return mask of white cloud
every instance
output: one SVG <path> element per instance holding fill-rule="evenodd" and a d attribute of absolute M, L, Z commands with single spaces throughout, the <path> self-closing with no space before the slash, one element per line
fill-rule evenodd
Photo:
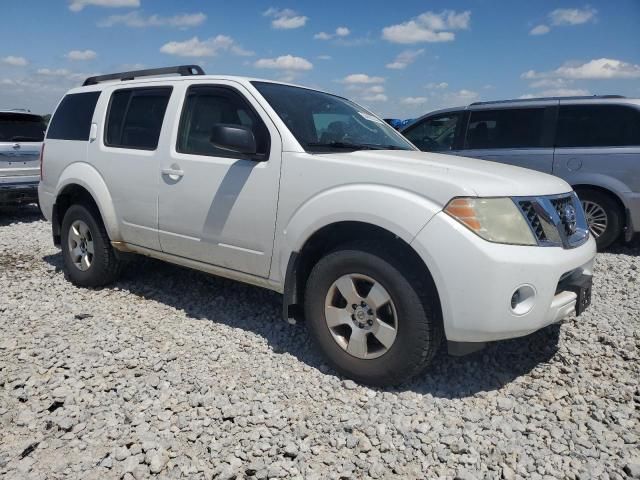
<path fill-rule="evenodd" d="M 552 97 L 575 96 L 585 96 L 590 95 L 589 90 L 585 89 L 580 89 L 559 88 L 555 89 L 550 89 L 539 92 L 539 95 L 546 97 Z"/>
<path fill-rule="evenodd" d="M 386 102 L 388 99 L 387 95 L 386 95 L 382 93 L 378 94 L 370 95 L 362 97 L 364 101 L 373 102 Z"/>
<path fill-rule="evenodd" d="M 571 80 L 567 80 L 560 78 L 555 79 L 553 78 L 543 78 L 530 83 L 530 88 L 560 88 L 564 87 L 572 82 Z"/>
<path fill-rule="evenodd" d="M 57 69 L 41 68 L 36 71 L 37 75 L 50 76 L 65 77 L 71 74 L 71 72 L 67 69 L 61 68 Z"/>
<path fill-rule="evenodd" d="M 597 10 L 589 7 L 582 9 L 565 9 L 563 8 L 557 9 L 549 13 L 549 18 L 552 25 L 557 26 L 577 25 L 585 23 L 596 20 Z"/>
<path fill-rule="evenodd" d="M 480 96 L 477 92 L 470 90 L 464 89 L 460 89 L 462 90 L 446 93 L 442 97 L 447 106 L 467 105 L 468 104 L 478 100 Z"/>
<path fill-rule="evenodd" d="M 10 55 L 3 58 L 2 57 L 2 62 L 9 65 L 14 66 L 25 66 L 29 63 L 26 58 L 19 56 L 14 56 Z"/>
<path fill-rule="evenodd" d="M 118 8 L 125 7 L 136 8 L 140 6 L 140 0 L 69 0 L 69 10 L 74 12 L 78 12 L 82 10 L 87 6 L 95 6 L 111 8 Z"/>
<path fill-rule="evenodd" d="M 528 79 L 551 78 L 578 79 L 625 79 L 640 78 L 640 64 L 634 64 L 615 59 L 602 58 L 591 60 L 585 63 L 568 62 L 553 71 L 545 72 L 537 72 L 533 70 L 522 73 L 521 78 Z"/>
<path fill-rule="evenodd" d="M 73 50 L 69 52 L 65 56 L 66 58 L 73 61 L 85 61 L 94 59 L 97 57 L 97 53 L 92 50 L 88 49 L 86 50 Z"/>
<path fill-rule="evenodd" d="M 445 89 L 449 87 L 448 83 L 444 82 L 437 83 L 431 82 L 426 85 L 425 88 L 432 90 L 437 89 Z"/>
<path fill-rule="evenodd" d="M 122 25 L 135 28 L 156 27 L 164 27 L 164 26 L 184 29 L 201 25 L 205 22 L 207 18 L 206 14 L 200 12 L 196 13 L 185 13 L 167 17 L 156 15 L 145 16 L 140 11 L 136 10 L 123 15 L 111 15 L 97 24 L 101 27 L 110 27 L 118 25 Z"/>
<path fill-rule="evenodd" d="M 417 96 L 419 97 L 406 97 L 402 98 L 400 102 L 405 105 L 416 106 L 423 105 L 429 100 L 425 97 Z"/>
<path fill-rule="evenodd" d="M 320 32 L 314 35 L 314 39 L 321 40 L 330 40 L 334 38 L 346 37 L 351 33 L 349 28 L 345 27 L 337 27 L 334 33 Z"/>
<path fill-rule="evenodd" d="M 160 49 L 161 53 L 184 57 L 212 57 L 223 51 L 229 51 L 237 55 L 246 56 L 254 55 L 250 52 L 237 45 L 231 37 L 223 35 L 219 35 L 201 41 L 198 37 L 194 37 L 188 40 L 180 42 L 176 41 L 169 42 L 163 45 Z"/>
<path fill-rule="evenodd" d="M 387 68 L 392 69 L 402 69 L 406 68 L 410 64 L 414 63 L 418 56 L 422 55 L 424 53 L 424 49 L 420 49 L 418 50 L 406 50 L 397 55 L 394 61 L 386 65 Z"/>
<path fill-rule="evenodd" d="M 341 81 L 346 84 L 369 84 L 384 83 L 385 79 L 383 77 L 375 76 L 370 76 L 366 74 L 350 74 Z"/>
<path fill-rule="evenodd" d="M 264 16 L 272 18 L 271 26 L 275 29 L 294 29 L 302 27 L 306 24 L 308 17 L 299 14 L 295 11 L 290 9 L 279 9 L 271 7 L 263 13 Z"/>
<path fill-rule="evenodd" d="M 276 69 L 290 71 L 301 71 L 310 70 L 313 68 L 313 64 L 304 58 L 290 55 L 285 55 L 274 58 L 265 58 L 257 60 L 253 65 L 257 68 Z"/>
<path fill-rule="evenodd" d="M 439 13 L 428 11 L 404 23 L 393 25 L 383 28 L 382 35 L 384 39 L 394 43 L 409 44 L 427 42 L 440 42 L 453 41 L 455 38 L 454 30 L 461 30 L 469 28 L 471 13 L 470 11 L 458 12 L 450 10 L 445 10 Z"/>
<path fill-rule="evenodd" d="M 544 24 L 540 24 L 530 30 L 529 34 L 531 35 L 538 36 L 547 34 L 550 30 L 548 26 Z"/>

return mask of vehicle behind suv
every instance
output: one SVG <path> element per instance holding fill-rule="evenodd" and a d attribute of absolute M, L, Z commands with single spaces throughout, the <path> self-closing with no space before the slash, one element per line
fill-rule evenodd
<path fill-rule="evenodd" d="M 424 151 L 466 156 L 520 166 L 559 176 L 572 185 L 582 202 L 591 232 L 596 239 L 599 250 L 608 247 L 624 233 L 627 240 L 640 230 L 640 100 L 614 96 L 569 97 L 473 103 L 467 107 L 442 110 L 427 114 L 401 130 L 412 143 Z"/>
<path fill-rule="evenodd" d="M 26 111 L 15 110 L 0 111 L 0 206 L 37 202 L 37 190 L 39 179 L 39 159 L 46 126 L 41 116 L 32 114 Z"/>
<path fill-rule="evenodd" d="M 421 152 L 381 119 L 347 99 L 316 90 L 266 80 L 205 75 L 197 65 L 171 68 L 115 74 L 86 79 L 84 86 L 70 90 L 55 111 L 46 136 L 39 193 L 43 214 L 51 221 L 54 243 L 61 247 L 67 277 L 77 286 L 98 287 L 117 280 L 124 254 L 142 254 L 187 267 L 268 288 L 283 294 L 283 316 L 290 321 L 305 320 L 317 345 L 338 371 L 359 381 L 377 385 L 397 384 L 426 368 L 445 338 L 460 352 L 490 341 L 525 335 L 589 306 L 595 246 L 579 203 L 569 184 L 556 177 L 501 164 Z"/>

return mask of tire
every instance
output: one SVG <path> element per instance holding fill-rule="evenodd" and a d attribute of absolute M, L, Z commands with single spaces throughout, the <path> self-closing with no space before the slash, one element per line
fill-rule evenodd
<path fill-rule="evenodd" d="M 427 274 L 405 264 L 406 260 L 392 253 L 382 244 L 357 243 L 341 247 L 325 256 L 314 266 L 307 282 L 305 294 L 305 316 L 315 342 L 334 368 L 343 375 L 365 384 L 376 386 L 388 386 L 400 384 L 419 373 L 427 366 L 442 344 L 443 332 L 441 317 L 434 285 Z M 377 292 L 385 290 L 391 301 L 379 308 L 364 307 L 356 311 L 336 285 L 336 281 L 343 282 L 345 277 L 354 279 L 350 285 L 356 285 L 356 290 L 365 299 L 385 296 L 381 293 L 372 296 L 369 285 L 373 280 Z M 333 316 L 337 311 L 342 323 L 351 314 L 346 323 L 331 328 L 326 319 Z M 388 327 L 395 327 L 395 339 L 390 343 L 387 334 L 380 337 L 388 346 L 378 341 L 378 335 L 388 331 Z M 354 317 L 368 309 L 368 322 L 375 322 L 372 326 L 368 324 L 363 328 L 359 318 Z M 352 338 L 360 339 L 355 345 L 363 346 L 361 334 L 365 337 L 364 348 L 353 348 L 357 353 L 350 353 Z M 377 332 L 373 331 L 383 318 L 388 326 Z M 331 304 L 331 313 L 326 315 L 325 304 Z"/>
<path fill-rule="evenodd" d="M 598 190 L 586 189 L 579 189 L 577 193 L 587 216 L 587 221 L 591 233 L 594 237 L 599 251 L 603 251 L 619 238 L 622 232 L 624 225 L 624 216 L 622 211 L 616 200 L 609 195 Z"/>
<path fill-rule="evenodd" d="M 61 228 L 61 243 L 66 277 L 75 285 L 83 287 L 100 287 L 114 282 L 119 277 L 121 263 L 115 254 L 100 216 L 96 209 L 77 204 L 71 206 L 65 213 Z M 84 262 L 84 257 L 78 257 L 77 252 L 83 242 L 77 241 L 83 238 L 86 246 L 83 250 L 87 255 L 88 262 Z M 73 225 L 75 232 L 80 232 L 80 236 L 71 231 Z M 78 258 L 83 259 L 78 263 Z M 78 247 L 74 250 L 73 245 Z"/>

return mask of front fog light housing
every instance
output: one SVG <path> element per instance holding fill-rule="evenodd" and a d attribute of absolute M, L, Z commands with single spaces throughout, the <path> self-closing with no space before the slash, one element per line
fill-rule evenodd
<path fill-rule="evenodd" d="M 466 197 L 452 199 L 444 210 L 448 214 L 482 238 L 491 242 L 518 245 L 537 245 L 537 242 L 523 215 L 511 199 L 507 197 L 491 198 Z"/>

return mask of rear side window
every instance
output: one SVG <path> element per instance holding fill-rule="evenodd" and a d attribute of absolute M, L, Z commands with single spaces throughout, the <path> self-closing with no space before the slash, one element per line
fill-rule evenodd
<path fill-rule="evenodd" d="M 171 87 L 146 88 L 118 90 L 114 92 L 111 98 L 107 117 L 105 137 L 105 145 L 113 147 L 149 150 L 156 150 L 165 113 L 172 89 Z"/>
<path fill-rule="evenodd" d="M 42 118 L 37 115 L 33 115 L 18 113 L 0 113 L 0 142 L 41 142 L 44 137 L 44 133 L 46 128 Z"/>
<path fill-rule="evenodd" d="M 640 110 L 631 107 L 619 105 L 569 105 L 560 107 L 557 131 L 556 147 L 594 147 L 617 146 L 635 146 L 640 145 Z"/>
<path fill-rule="evenodd" d="M 505 109 L 472 111 L 470 117 L 465 140 L 465 148 L 470 149 L 530 148 L 539 148 L 544 146 L 544 130 L 545 108 L 526 108 L 524 109 Z"/>
<path fill-rule="evenodd" d="M 78 140 L 87 141 L 89 138 L 91 123 L 96 104 L 101 92 L 86 92 L 66 95 L 58 107 L 51 121 L 47 135 L 47 139 L 74 140 Z"/>

